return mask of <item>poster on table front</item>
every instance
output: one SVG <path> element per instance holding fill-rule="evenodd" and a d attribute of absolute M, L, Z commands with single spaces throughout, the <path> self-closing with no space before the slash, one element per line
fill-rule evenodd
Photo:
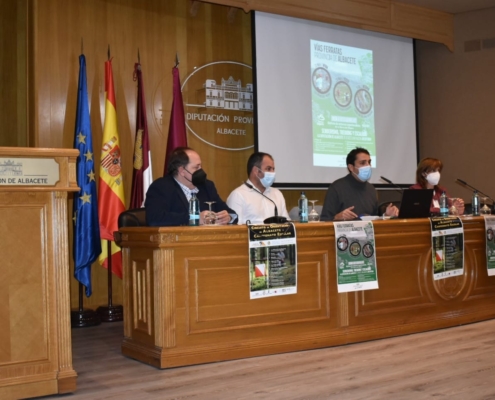
<path fill-rule="evenodd" d="M 338 291 L 339 293 L 374 289 L 378 289 L 377 270 L 375 248 L 375 242 L 373 224 L 369 221 L 353 221 L 349 222 L 334 222 L 335 235 L 336 241 L 336 260 Z"/>
<path fill-rule="evenodd" d="M 445 279 L 454 276 L 463 275 L 464 271 L 464 235 L 462 221 L 457 217 L 434 217 L 430 218 L 431 226 L 433 275 L 434 280 Z"/>
<path fill-rule="evenodd" d="M 257 225 L 248 225 L 249 235 L 249 271 L 250 299 L 256 299 L 268 297 L 293 294 L 297 293 L 297 256 L 296 233 L 293 223 L 285 223 L 283 224 Z"/>
<path fill-rule="evenodd" d="M 486 248 L 487 266 L 488 276 L 495 276 L 495 240 L 494 236 L 495 228 L 495 216 L 485 216 L 485 228 Z"/>

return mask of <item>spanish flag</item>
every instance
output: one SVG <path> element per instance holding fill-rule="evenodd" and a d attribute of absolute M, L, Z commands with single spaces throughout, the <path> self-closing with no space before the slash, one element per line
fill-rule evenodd
<path fill-rule="evenodd" d="M 99 262 L 103 267 L 108 267 L 108 246 L 107 241 L 111 241 L 112 272 L 122 279 L 122 257 L 121 250 L 114 241 L 113 233 L 118 230 L 118 217 L 125 209 L 123 179 L 121 165 L 121 155 L 117 125 L 116 104 L 111 59 L 105 62 L 105 117 L 101 153 L 100 175 L 98 199 L 98 210 L 100 230 L 100 234 L 102 242 L 102 252 L 99 257 Z"/>

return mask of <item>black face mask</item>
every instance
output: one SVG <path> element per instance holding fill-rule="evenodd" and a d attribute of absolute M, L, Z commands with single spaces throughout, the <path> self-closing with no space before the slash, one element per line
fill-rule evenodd
<path fill-rule="evenodd" d="M 191 182 L 194 186 L 203 185 L 205 184 L 207 175 L 205 171 L 202 169 L 200 169 L 191 174 L 192 176 Z"/>

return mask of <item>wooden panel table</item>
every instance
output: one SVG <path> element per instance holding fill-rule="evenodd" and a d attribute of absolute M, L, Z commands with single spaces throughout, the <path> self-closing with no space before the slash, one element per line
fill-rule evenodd
<path fill-rule="evenodd" d="M 297 294 L 249 300 L 248 239 L 246 226 L 153 228 L 122 228 L 119 235 L 124 254 L 124 327 L 123 354 L 160 368 L 164 368 L 338 345 L 454 326 L 495 317 L 495 277 L 487 276 L 483 217 L 463 218 L 465 234 L 465 267 L 463 275 L 434 282 L 432 275 L 430 224 L 428 219 L 375 221 L 375 230 L 379 289 L 337 294 L 335 263 L 335 237 L 332 223 L 296 224 L 298 249 Z"/>

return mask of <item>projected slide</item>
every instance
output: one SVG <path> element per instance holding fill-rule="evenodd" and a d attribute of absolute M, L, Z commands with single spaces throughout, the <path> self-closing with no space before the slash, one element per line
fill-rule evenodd
<path fill-rule="evenodd" d="M 313 133 L 313 162 L 315 166 L 332 167 L 346 167 L 345 158 L 349 151 L 358 146 L 366 148 L 370 153 L 373 159 L 373 167 L 377 167 L 374 115 L 373 56 L 372 50 L 346 46 L 333 43 L 311 40 L 312 125 Z"/>

